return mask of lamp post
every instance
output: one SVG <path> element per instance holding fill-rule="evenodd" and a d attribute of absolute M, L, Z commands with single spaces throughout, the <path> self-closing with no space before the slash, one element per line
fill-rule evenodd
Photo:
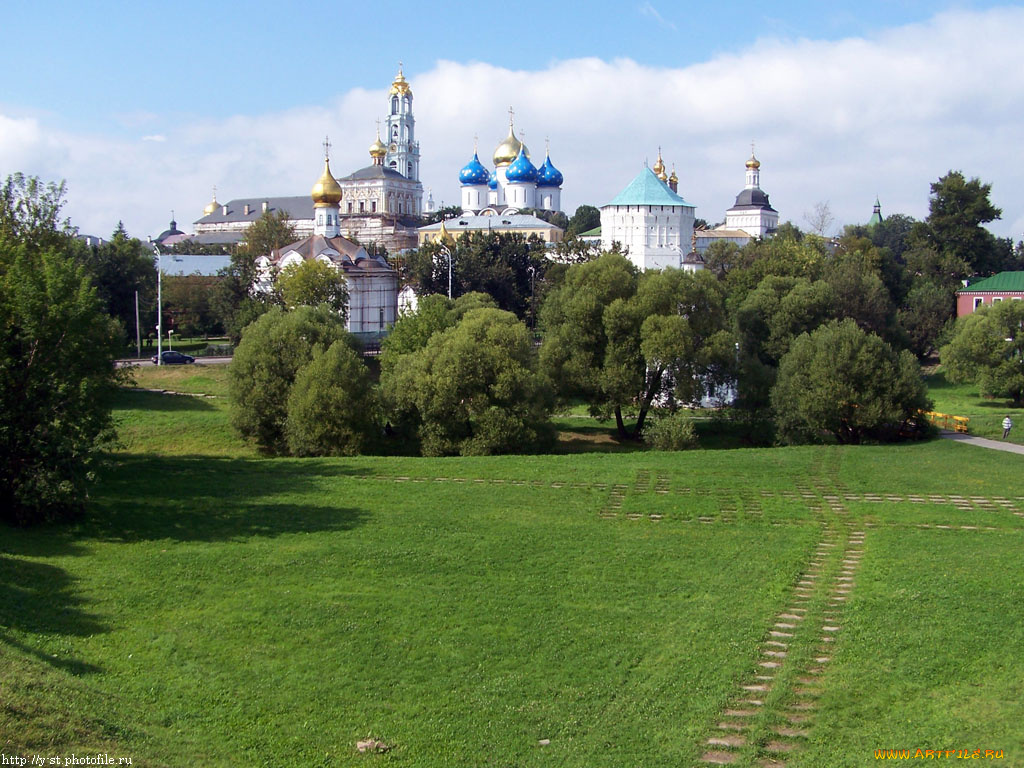
<path fill-rule="evenodd" d="M 448 264 L 448 295 L 449 301 L 452 297 L 452 254 L 450 248 L 446 245 L 442 245 L 442 252 L 447 256 Z"/>
<path fill-rule="evenodd" d="M 157 331 L 158 345 L 157 366 L 162 365 L 162 268 L 161 270 L 162 255 L 158 247 L 150 238 L 150 242 L 157 257 L 158 279 L 158 316 Z"/>
<path fill-rule="evenodd" d="M 531 331 L 535 330 L 535 321 L 534 298 L 535 294 L 534 290 L 535 270 L 534 266 L 530 264 L 527 269 L 530 276 L 531 284 L 530 316 L 530 325 Z"/>

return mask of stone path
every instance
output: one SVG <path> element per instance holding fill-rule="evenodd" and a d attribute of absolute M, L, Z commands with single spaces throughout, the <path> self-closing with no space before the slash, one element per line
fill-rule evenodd
<path fill-rule="evenodd" d="M 966 434 L 947 431 L 941 431 L 941 437 L 947 439 L 966 444 L 996 450 L 1024 455 L 1024 445 L 1015 444 L 998 440 L 979 437 Z"/>

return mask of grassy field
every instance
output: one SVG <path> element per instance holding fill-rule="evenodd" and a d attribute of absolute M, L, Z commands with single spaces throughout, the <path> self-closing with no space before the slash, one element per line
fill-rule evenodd
<path fill-rule="evenodd" d="M 941 441 L 892 447 L 819 447 L 448 459 L 393 457 L 300 460 L 260 458 L 233 437 L 226 425 L 223 368 L 186 367 L 155 372 L 145 386 L 220 395 L 212 398 L 125 391 L 118 411 L 125 446 L 101 476 L 87 518 L 72 528 L 4 532 L 0 550 L 0 754 L 107 754 L 154 766 L 351 766 L 375 763 L 415 766 L 698 766 L 708 750 L 728 752 L 743 767 L 782 757 L 789 766 L 861 766 L 875 762 L 874 749 L 1003 749 L 1002 765 L 1024 765 L 1024 494 L 1020 482 L 1024 458 Z M 392 747 L 385 755 L 361 755 L 355 743 L 369 737 Z M 724 735 L 744 743 L 707 745 Z"/>
<path fill-rule="evenodd" d="M 1002 421 L 1009 414 L 1014 424 L 1008 441 L 1024 445 L 1024 409 L 1012 407 L 1011 403 L 1003 399 L 982 397 L 976 384 L 953 384 L 947 381 L 941 370 L 927 378 L 930 397 L 934 400 L 934 410 L 940 412 L 969 418 L 969 434 L 1002 440 Z"/>

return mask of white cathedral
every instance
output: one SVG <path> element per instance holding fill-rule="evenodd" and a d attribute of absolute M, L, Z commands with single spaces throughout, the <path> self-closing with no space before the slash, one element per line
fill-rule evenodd
<path fill-rule="evenodd" d="M 510 109 L 509 134 L 496 148 L 492 157 L 495 168 L 489 172 L 480 161 L 476 148 L 472 159 L 459 173 L 462 208 L 465 215 L 493 216 L 514 214 L 525 208 L 553 211 L 561 211 L 561 189 L 564 177 L 553 165 L 548 151 L 544 162 L 539 168 L 532 163 L 528 147 L 515 135 L 513 117 Z"/>

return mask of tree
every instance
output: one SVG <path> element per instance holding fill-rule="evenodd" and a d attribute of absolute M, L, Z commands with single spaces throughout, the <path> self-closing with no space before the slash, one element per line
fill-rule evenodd
<path fill-rule="evenodd" d="M 780 363 L 779 376 L 771 395 L 778 430 L 783 437 L 794 442 L 814 440 L 823 432 L 831 433 L 839 443 L 858 443 L 865 439 L 895 439 L 904 423 L 930 406 L 915 358 L 909 351 L 897 352 L 875 334 L 864 331 L 851 318 L 827 323 L 809 334 L 799 336 Z"/>
<path fill-rule="evenodd" d="M 919 358 L 923 359 L 934 352 L 936 342 L 943 334 L 953 321 L 953 314 L 955 310 L 955 293 L 950 287 L 946 287 L 929 280 L 916 280 L 898 313 L 898 322 L 906 336 L 909 347 Z"/>
<path fill-rule="evenodd" d="M 316 348 L 312 361 L 299 369 L 288 397 L 285 431 L 289 452 L 295 456 L 355 455 L 362 453 L 373 438 L 378 429 L 377 420 L 378 405 L 368 371 L 361 358 L 345 340 L 334 342 L 325 353 Z"/>
<path fill-rule="evenodd" d="M 823 237 L 827 237 L 832 233 L 835 222 L 835 218 L 831 211 L 829 201 L 817 202 L 813 207 L 812 210 L 804 213 L 804 219 L 809 226 L 811 232 Z"/>
<path fill-rule="evenodd" d="M 549 418 L 553 403 L 552 393 L 544 377 L 537 372 L 535 354 L 527 328 L 510 313 L 492 308 L 470 310 L 456 326 L 432 335 L 424 348 L 406 357 L 400 370 L 387 384 L 389 399 L 403 409 L 415 412 L 423 455 L 482 455 L 538 451 L 550 447 L 555 437 Z"/>
<path fill-rule="evenodd" d="M 600 210 L 594 206 L 585 204 L 577 207 L 572 217 L 569 219 L 565 234 L 566 238 L 576 236 L 600 226 Z"/>
<path fill-rule="evenodd" d="M 655 401 L 664 396 L 686 403 L 700 401 L 704 395 L 733 374 L 729 366 L 734 357 L 732 337 L 725 329 L 724 290 L 710 273 L 693 275 L 677 270 L 646 273 L 639 278 L 633 265 L 620 254 L 605 254 L 596 261 L 569 267 L 561 287 L 552 292 L 543 306 L 541 321 L 546 334 L 541 351 L 542 369 L 558 387 L 562 398 L 579 397 L 588 401 L 592 415 L 603 419 L 614 418 L 620 438 L 640 438 L 646 416 Z M 631 432 L 625 425 L 624 409 L 636 407 L 637 425 Z"/>
<path fill-rule="evenodd" d="M 451 254 L 452 295 L 456 297 L 472 292 L 486 293 L 492 297 L 500 308 L 524 318 L 528 315 L 531 297 L 542 280 L 548 265 L 543 241 L 533 235 L 528 239 L 513 233 L 470 233 L 460 236 Z M 414 285 L 420 294 L 447 294 L 449 281 L 449 259 L 441 244 L 431 242 L 406 256 L 406 279 Z"/>
<path fill-rule="evenodd" d="M 42 185 L 37 179 L 18 176 L 8 180 L 0 200 L 0 411 L 4 414 L 0 424 L 0 518 L 18 526 L 73 517 L 83 509 L 101 448 L 114 437 L 110 413 L 110 398 L 122 378 L 113 364 L 119 344 L 117 325 L 106 314 L 85 269 L 68 254 L 72 247 L 67 227 L 59 218 L 64 185 Z"/>
<path fill-rule="evenodd" d="M 185 336 L 213 335 L 225 333 L 220 321 L 211 308 L 211 296 L 217 289 L 219 278 L 194 274 L 192 275 L 167 275 L 163 277 L 162 298 L 165 330 L 171 328 L 178 334 Z"/>
<path fill-rule="evenodd" d="M 348 294 L 344 273 L 338 268 L 316 259 L 288 265 L 278 275 L 276 281 L 277 291 L 288 310 L 300 306 L 316 306 L 324 303 L 343 317 L 347 316 Z"/>
<path fill-rule="evenodd" d="M 244 244 L 237 247 L 232 256 L 230 265 L 217 274 L 222 278 L 211 298 L 212 309 L 221 322 L 232 343 L 238 344 L 244 329 L 277 302 L 277 296 L 260 292 L 256 286 L 259 273 L 256 262 L 257 258 L 295 241 L 296 237 L 287 212 L 272 213 L 267 211 L 246 230 Z"/>
<path fill-rule="evenodd" d="M 355 339 L 346 331 L 341 316 L 322 305 L 317 307 L 300 307 L 288 313 L 279 307 L 272 307 L 245 329 L 229 370 L 229 390 L 232 424 L 243 437 L 253 439 L 260 448 L 269 453 L 287 453 L 286 425 L 290 392 L 299 370 L 311 360 L 317 350 L 325 351 L 338 340 L 356 348 Z"/>
<path fill-rule="evenodd" d="M 957 321 L 955 334 L 949 344 L 941 349 L 940 359 L 951 381 L 977 383 L 985 396 L 1010 398 L 1016 407 L 1024 407 L 1024 301 L 1004 301 L 978 308 L 975 312 Z"/>
<path fill-rule="evenodd" d="M 148 325 L 150 331 L 154 325 L 157 281 L 156 258 L 150 247 L 137 239 L 129 237 L 120 221 L 110 239 L 97 245 L 80 245 L 80 259 L 89 271 L 93 282 L 108 314 L 118 320 L 127 339 L 135 339 L 136 322 L 135 301 L 137 291 L 139 296 L 140 312 L 152 311 Z"/>

